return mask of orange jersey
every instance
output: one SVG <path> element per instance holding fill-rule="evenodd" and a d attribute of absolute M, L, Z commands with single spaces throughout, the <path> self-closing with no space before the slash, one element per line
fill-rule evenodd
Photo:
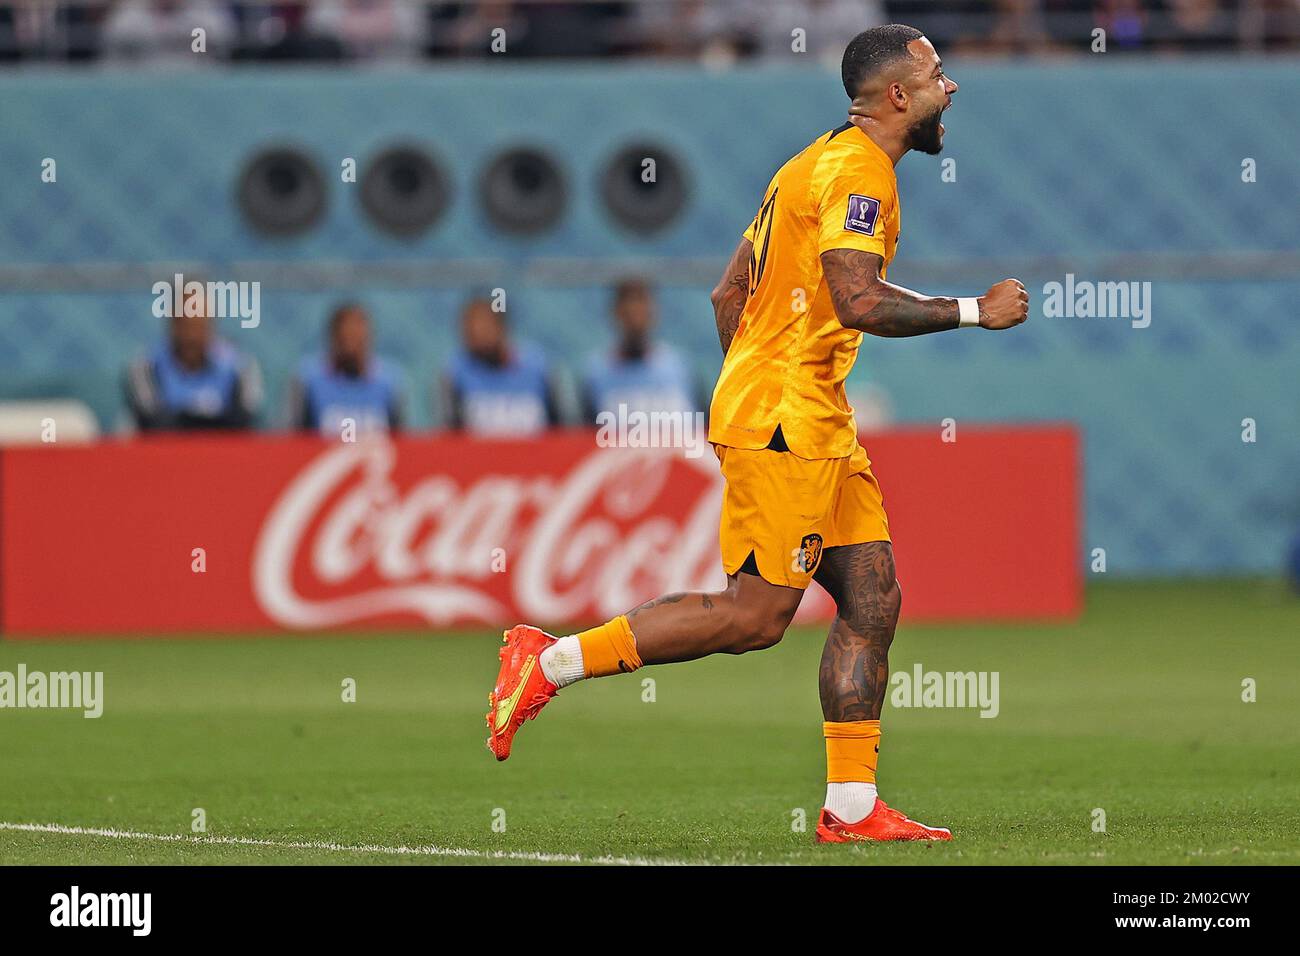
<path fill-rule="evenodd" d="M 782 166 L 771 180 L 758 213 L 744 236 L 754 244 L 750 264 L 750 293 L 715 387 L 710 412 L 709 440 L 718 445 L 749 449 L 766 448 L 778 424 L 790 450 L 799 457 L 812 459 L 849 457 L 857 446 L 857 430 L 843 385 L 855 360 L 863 333 L 844 328 L 837 318 L 819 256 L 828 250 L 844 248 L 872 252 L 884 258 L 881 275 L 894 256 L 899 230 L 899 203 L 893 162 L 861 129 L 849 123 L 823 135 Z"/>

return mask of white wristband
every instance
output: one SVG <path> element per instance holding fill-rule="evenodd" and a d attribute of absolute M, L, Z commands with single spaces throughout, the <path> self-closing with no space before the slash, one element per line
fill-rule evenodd
<path fill-rule="evenodd" d="M 959 328 L 979 326 L 979 311 L 977 298 L 973 297 L 957 298 L 959 309 Z"/>

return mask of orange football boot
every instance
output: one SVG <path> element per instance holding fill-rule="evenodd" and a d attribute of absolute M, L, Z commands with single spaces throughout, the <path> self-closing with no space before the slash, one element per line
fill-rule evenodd
<path fill-rule="evenodd" d="M 892 841 L 947 841 L 953 839 L 950 829 L 926 826 L 887 806 L 884 801 L 877 798 L 873 811 L 861 821 L 852 824 L 844 823 L 826 809 L 822 809 L 816 830 L 816 842 L 825 843 Z"/>
<path fill-rule="evenodd" d="M 486 744 L 499 761 L 505 761 L 510 755 L 513 737 L 525 720 L 535 718 L 545 704 L 557 694 L 558 688 L 546 679 L 539 662 L 540 654 L 556 641 L 555 637 L 529 625 L 518 625 L 503 634 L 504 646 L 498 654 L 502 662 L 494 688 L 488 695 L 490 710 L 485 717 L 490 734 Z"/>

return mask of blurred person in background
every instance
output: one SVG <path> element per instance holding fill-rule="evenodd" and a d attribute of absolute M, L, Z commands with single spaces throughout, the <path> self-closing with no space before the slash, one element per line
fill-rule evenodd
<path fill-rule="evenodd" d="M 270 3 L 244 2 L 235 6 L 240 38 L 234 59 L 249 61 L 301 61 L 305 60 L 340 61 L 346 57 L 343 43 L 330 33 L 317 30 L 309 21 L 310 5 L 302 2 Z"/>
<path fill-rule="evenodd" d="M 216 2 L 172 0 L 126 0 L 111 6 L 104 29 L 104 46 L 109 57 L 129 59 L 145 59 L 167 66 L 211 64 L 230 53 L 236 34 L 235 21 L 227 6 Z M 193 51 L 194 29 L 204 30 L 205 53 Z"/>
<path fill-rule="evenodd" d="M 604 0 L 568 0 L 534 0 L 517 5 L 527 25 L 522 42 L 512 47 L 515 55 L 525 57 L 564 58 L 595 58 L 608 56 L 616 51 L 616 36 L 629 4 Z"/>
<path fill-rule="evenodd" d="M 1040 0 L 996 0 L 991 17 L 991 25 L 985 34 L 975 39 L 963 37 L 956 48 L 964 52 L 974 48 L 985 54 L 1020 55 L 1045 53 L 1052 49 L 1052 42 L 1041 7 Z"/>
<path fill-rule="evenodd" d="M 1141 0 L 1094 0 L 1092 13 L 1095 26 L 1106 31 L 1106 51 L 1143 49 L 1149 45 L 1148 26 L 1148 14 Z"/>
<path fill-rule="evenodd" d="M 1242 32 L 1245 43 L 1251 49 L 1265 48 L 1276 51 L 1291 50 L 1300 50 L 1300 0 L 1258 0 L 1242 12 Z"/>
<path fill-rule="evenodd" d="M 0 3 L 0 63 L 13 60 L 43 58 L 55 60 L 83 61 L 97 58 L 101 54 L 103 22 L 109 8 L 105 3 L 94 1 L 58 3 L 24 0 L 20 2 Z"/>
<path fill-rule="evenodd" d="M 434 2 L 429 7 L 430 38 L 429 51 L 434 56 L 485 56 L 493 54 L 494 30 L 504 30 L 503 39 L 512 58 L 565 57 L 595 58 L 611 55 L 629 49 L 626 27 L 631 3 L 606 0 L 530 0 L 526 2 L 504 2 L 500 0 L 464 0 L 460 2 Z"/>
<path fill-rule="evenodd" d="M 743 0 L 676 0 L 668 3 L 637 3 L 633 15 L 635 31 L 640 38 L 642 51 L 661 57 L 697 58 L 713 65 L 725 65 L 754 52 L 753 21 L 747 13 Z"/>
<path fill-rule="evenodd" d="M 185 300 L 186 308 L 167 319 L 167 336 L 150 351 L 129 364 L 125 382 L 127 405 L 139 430 L 242 429 L 251 427 L 261 406 L 263 390 L 260 370 L 255 360 L 238 352 L 231 344 L 215 336 L 202 293 L 194 293 Z"/>
<path fill-rule="evenodd" d="M 1222 3 L 1218 0 L 1164 0 L 1163 5 L 1167 12 L 1167 21 L 1162 32 L 1159 48 L 1204 51 L 1225 51 L 1231 49 L 1237 42 L 1237 10 L 1228 8 L 1238 6 L 1230 0 Z"/>
<path fill-rule="evenodd" d="M 447 366 L 441 384 L 448 428 L 481 435 L 516 436 L 537 434 L 561 422 L 553 373 L 540 349 L 530 344 L 510 340 L 506 311 L 496 309 L 491 298 L 478 295 L 465 304 L 461 317 L 462 346 Z"/>
<path fill-rule="evenodd" d="M 514 37 L 521 38 L 527 29 L 527 23 L 515 4 L 506 0 L 464 0 L 464 2 L 433 2 L 427 8 L 429 40 L 427 50 L 433 57 L 456 57 L 485 56 L 491 51 L 492 31 L 498 28 L 504 30 L 506 38 Z"/>
<path fill-rule="evenodd" d="M 741 5 L 747 20 L 758 32 L 758 53 L 766 59 L 786 59 L 804 57 L 826 62 L 838 67 L 843 50 L 845 36 L 851 36 L 868 27 L 888 22 L 883 5 L 879 0 L 763 0 L 757 4 L 751 0 Z M 802 29 L 800 52 L 796 52 L 794 30 Z"/>
<path fill-rule="evenodd" d="M 426 15 L 422 6 L 409 0 L 319 0 L 308 9 L 306 27 L 310 34 L 333 36 L 341 42 L 347 55 L 354 58 L 387 59 L 405 58 L 418 54 L 425 40 Z"/>
<path fill-rule="evenodd" d="M 614 290 L 612 311 L 617 337 L 614 349 L 591 356 L 583 380 L 584 416 L 593 423 L 600 412 L 616 412 L 625 404 L 627 412 L 694 412 L 704 407 L 698 384 L 693 382 L 687 363 L 675 349 L 654 339 L 657 318 L 653 290 L 647 282 L 638 278 L 627 278 L 618 283 Z"/>
<path fill-rule="evenodd" d="M 399 374 L 389 363 L 373 354 L 371 320 L 367 311 L 357 303 L 347 303 L 337 306 L 329 317 L 326 334 L 327 346 L 325 352 L 305 358 L 290 385 L 288 405 L 290 427 L 297 430 L 316 432 L 325 437 L 339 438 L 350 419 L 357 433 L 395 431 L 401 429 L 403 400 Z"/>

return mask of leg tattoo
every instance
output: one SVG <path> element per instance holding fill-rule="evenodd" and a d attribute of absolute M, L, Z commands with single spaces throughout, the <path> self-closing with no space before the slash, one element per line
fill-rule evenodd
<path fill-rule="evenodd" d="M 815 578 L 835 599 L 838 611 L 827 640 L 820 665 L 819 686 L 824 716 L 827 721 L 879 720 L 888 679 L 888 656 L 901 606 L 901 594 L 897 584 L 891 543 L 872 542 L 826 549 Z"/>

